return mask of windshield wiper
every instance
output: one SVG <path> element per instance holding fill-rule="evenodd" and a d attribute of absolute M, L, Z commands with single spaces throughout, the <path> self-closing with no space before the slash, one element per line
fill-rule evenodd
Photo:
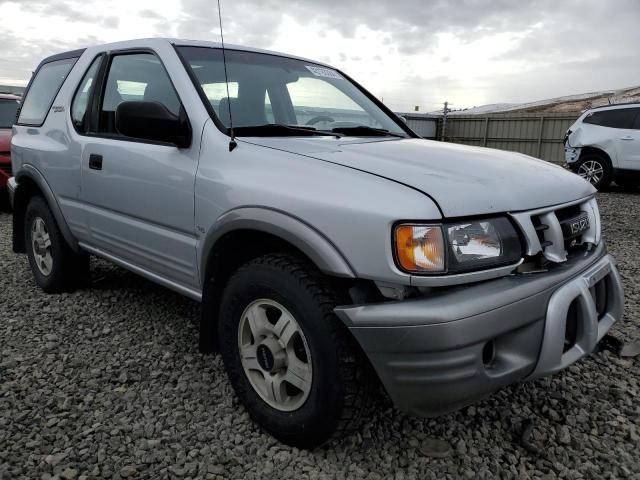
<path fill-rule="evenodd" d="M 400 134 L 391 132 L 385 129 L 378 128 L 362 125 L 350 127 L 336 127 L 330 131 L 346 135 L 361 136 L 389 136 L 401 138 L 408 138 L 404 135 Z"/>
<path fill-rule="evenodd" d="M 298 126 L 279 124 L 263 124 L 265 125 L 246 126 L 234 127 L 235 135 L 246 136 L 290 136 L 296 133 L 303 134 L 306 136 L 330 136 L 339 138 L 343 136 L 341 133 L 332 131 L 318 130 L 312 127 Z"/>

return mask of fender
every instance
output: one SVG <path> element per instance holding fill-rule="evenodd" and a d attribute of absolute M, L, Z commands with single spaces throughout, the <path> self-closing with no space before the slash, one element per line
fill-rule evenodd
<path fill-rule="evenodd" d="M 23 164 L 15 177 L 18 184 L 14 196 L 15 199 L 19 198 L 20 192 L 20 180 L 27 178 L 34 182 L 42 193 L 52 213 L 63 236 L 67 243 L 74 252 L 79 253 L 81 250 L 76 239 L 73 235 L 63 215 L 58 202 L 51 188 L 39 170 L 32 165 L 28 164 Z"/>
<path fill-rule="evenodd" d="M 580 126 L 570 134 L 567 140 L 567 145 L 572 148 L 576 148 L 587 149 L 591 148 L 599 150 L 608 156 L 611 163 L 614 168 L 618 165 L 617 152 L 614 144 L 612 140 L 600 131 L 594 131 L 590 129 L 585 133 L 585 129 L 581 126 Z"/>
<path fill-rule="evenodd" d="M 282 211 L 262 206 L 246 206 L 231 210 L 222 215 L 211 227 L 203 243 L 200 258 L 200 275 L 204 286 L 207 265 L 209 260 L 209 256 L 218 240 L 228 233 L 237 230 L 258 230 L 278 237 L 290 243 L 310 258 L 319 269 L 325 273 L 346 278 L 356 278 L 355 271 L 335 244 L 321 232 L 302 220 Z"/>

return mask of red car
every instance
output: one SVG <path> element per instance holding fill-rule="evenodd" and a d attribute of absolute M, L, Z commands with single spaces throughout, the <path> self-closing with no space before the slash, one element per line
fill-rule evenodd
<path fill-rule="evenodd" d="M 4 195 L 6 190 L 6 184 L 9 177 L 11 177 L 11 159 L 10 150 L 12 131 L 12 127 L 16 119 L 16 115 L 19 105 L 20 97 L 13 95 L 0 93 L 0 194 Z"/>

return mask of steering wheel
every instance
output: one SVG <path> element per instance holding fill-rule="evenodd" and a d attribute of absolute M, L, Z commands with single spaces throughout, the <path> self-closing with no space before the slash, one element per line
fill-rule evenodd
<path fill-rule="evenodd" d="M 309 120 L 305 125 L 310 126 L 314 125 L 320 122 L 326 122 L 330 123 L 335 122 L 335 119 L 331 117 L 324 115 L 319 115 Z"/>

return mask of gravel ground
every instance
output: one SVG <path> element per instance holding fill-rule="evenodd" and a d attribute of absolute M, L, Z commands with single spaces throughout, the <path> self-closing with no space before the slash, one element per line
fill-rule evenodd
<path fill-rule="evenodd" d="M 168 478 L 327 479 L 360 478 L 374 479 L 513 478 L 640 478 L 640 359 L 621 359 L 606 350 L 595 354 L 553 378 L 507 388 L 481 403 L 438 419 L 426 420 L 404 416 L 383 401 L 358 435 L 311 453 L 283 446 L 255 426 L 235 400 L 218 355 L 202 356 L 197 350 L 199 305 L 102 261 L 92 261 L 92 286 L 72 294 L 46 295 L 36 288 L 25 256 L 10 253 L 10 215 L 0 215 L 0 478 Z M 605 233 L 611 251 L 617 256 L 626 288 L 626 321 L 613 329 L 616 337 L 639 341 L 640 305 L 640 258 L 640 193 L 611 192 L 599 195 Z M 422 447 L 431 440 L 452 446 L 442 459 L 424 454 Z"/>

